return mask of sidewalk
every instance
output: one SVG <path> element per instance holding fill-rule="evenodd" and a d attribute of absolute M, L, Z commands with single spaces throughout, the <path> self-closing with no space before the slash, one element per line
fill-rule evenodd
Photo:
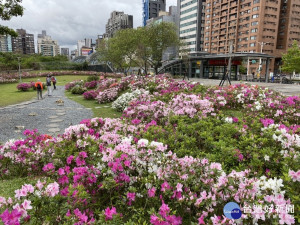
<path fill-rule="evenodd" d="M 88 109 L 64 96 L 64 86 L 58 86 L 57 89 L 52 92 L 52 96 L 48 96 L 47 91 L 43 91 L 43 100 L 36 100 L 36 99 L 18 104 L 0 108 L 0 142 L 5 142 L 13 138 L 24 138 L 23 134 L 22 134 L 25 129 L 33 130 L 34 129 L 38 129 L 39 133 L 42 134 L 56 135 L 64 132 L 64 129 L 72 125 L 76 125 L 84 119 L 92 118 L 93 114 L 92 110 Z M 64 104 L 58 104 L 56 100 L 62 100 Z"/>

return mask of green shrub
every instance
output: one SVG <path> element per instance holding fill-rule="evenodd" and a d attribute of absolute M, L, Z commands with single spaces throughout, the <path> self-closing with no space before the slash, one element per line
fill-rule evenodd
<path fill-rule="evenodd" d="M 87 89 L 79 85 L 77 85 L 71 89 L 71 93 L 74 94 L 82 94 L 87 91 Z"/>
<path fill-rule="evenodd" d="M 99 80 L 99 76 L 95 75 L 92 75 L 87 77 L 87 82 L 96 81 L 98 81 Z"/>

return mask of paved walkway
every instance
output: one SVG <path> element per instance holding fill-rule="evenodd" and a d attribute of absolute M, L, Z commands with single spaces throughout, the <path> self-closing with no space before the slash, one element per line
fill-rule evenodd
<path fill-rule="evenodd" d="M 251 85 L 255 85 L 267 87 L 270 89 L 272 89 L 282 93 L 283 94 L 289 96 L 300 95 L 300 85 L 298 84 L 289 84 L 271 83 L 257 82 L 237 81 L 231 81 L 232 84 L 246 83 Z M 207 79 L 191 78 L 190 77 L 189 81 L 193 82 L 193 81 L 202 83 L 205 85 L 219 85 L 220 81 L 220 80 Z M 224 85 L 225 86 L 226 82 Z"/>
<path fill-rule="evenodd" d="M 56 90 L 53 91 L 52 96 L 48 96 L 45 90 L 43 94 L 44 99 L 40 100 L 34 99 L 34 100 L 15 105 L 0 108 L 0 142 L 8 141 L 9 139 L 24 138 L 23 131 L 27 129 L 31 130 L 38 129 L 39 133 L 43 134 L 56 135 L 64 132 L 64 129 L 71 125 L 75 125 L 84 119 L 93 118 L 93 110 L 85 108 L 81 105 L 65 97 L 63 86 L 58 86 Z M 59 104 L 57 100 L 62 100 L 64 104 Z"/>

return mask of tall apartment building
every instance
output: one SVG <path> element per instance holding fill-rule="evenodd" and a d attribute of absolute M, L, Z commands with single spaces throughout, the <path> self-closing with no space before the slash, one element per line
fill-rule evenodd
<path fill-rule="evenodd" d="M 26 33 L 26 30 L 22 29 L 17 29 L 16 32 L 18 33 L 18 37 L 12 37 L 12 50 L 13 52 L 17 52 L 23 54 L 34 54 L 35 52 L 34 40 L 34 36 L 35 35 Z"/>
<path fill-rule="evenodd" d="M 69 52 L 69 48 L 61 48 L 61 55 L 64 55 L 68 57 L 70 56 Z"/>
<path fill-rule="evenodd" d="M 206 2 L 205 0 L 178 0 L 177 5 L 179 8 L 180 15 L 179 22 L 179 36 L 182 41 L 186 44 L 185 49 L 189 51 L 190 53 L 202 51 L 204 50 L 203 46 L 204 36 L 204 27 L 205 13 L 204 15 Z"/>
<path fill-rule="evenodd" d="M 38 53 L 43 55 L 44 56 L 55 56 L 60 54 L 60 48 L 57 41 L 51 39 L 51 36 L 47 35 L 45 29 L 44 31 L 43 29 L 42 34 L 38 34 L 38 38 L 37 43 Z"/>
<path fill-rule="evenodd" d="M 105 37 L 111 38 L 118 30 L 124 29 L 133 28 L 133 17 L 132 15 L 124 14 L 124 12 L 113 11 L 111 14 L 111 16 L 108 21 L 106 25 L 106 32 Z"/>
<path fill-rule="evenodd" d="M 89 39 L 85 38 L 85 47 L 87 47 L 91 48 L 92 46 L 92 39 Z"/>
<path fill-rule="evenodd" d="M 230 44 L 233 44 L 233 52 L 250 52 L 265 53 L 275 57 L 271 62 L 270 71 L 274 72 L 279 65 L 282 53 L 285 53 L 294 40 L 300 40 L 300 0 L 212 0 L 206 0 L 206 13 L 204 39 L 204 50 L 213 53 L 228 53 Z M 259 63 L 257 62 L 250 65 L 248 73 L 258 73 Z M 260 74 L 265 74 L 264 69 Z"/>
<path fill-rule="evenodd" d="M 81 51 L 83 47 L 85 47 L 86 42 L 84 41 L 86 40 L 78 40 L 77 43 L 77 51 L 78 55 L 76 56 L 81 56 Z"/>
<path fill-rule="evenodd" d="M 146 26 L 147 24 L 147 20 L 157 17 L 159 15 L 159 11 L 166 11 L 166 0 L 143 0 L 143 26 Z"/>
<path fill-rule="evenodd" d="M 12 37 L 9 35 L 0 35 L 0 52 L 12 52 Z"/>

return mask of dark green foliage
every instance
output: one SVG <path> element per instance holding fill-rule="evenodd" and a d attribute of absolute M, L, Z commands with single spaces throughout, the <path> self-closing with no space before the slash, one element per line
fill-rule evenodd
<path fill-rule="evenodd" d="M 176 153 L 180 158 L 189 155 L 195 157 L 206 158 L 214 162 L 219 162 L 223 165 L 223 169 L 227 172 L 234 170 L 241 171 L 239 170 L 251 169 L 252 173 L 257 173 L 259 176 L 264 175 L 268 168 L 272 172 L 271 177 L 281 176 L 282 169 L 289 161 L 288 157 L 283 159 L 280 153 L 281 147 L 272 137 L 273 132 L 261 132 L 261 124 L 258 120 L 251 118 L 244 118 L 248 127 L 247 132 L 243 131 L 243 127 L 241 123 L 226 123 L 223 117 L 215 118 L 205 118 L 200 120 L 197 118 L 189 118 L 185 116 L 174 116 L 169 118 L 169 123 L 164 126 L 158 126 L 150 127 L 146 132 L 142 134 L 142 137 L 151 140 L 162 142 L 168 145 L 168 149 Z M 267 155 L 274 161 L 265 161 L 264 156 Z M 296 163 L 287 166 L 295 169 Z"/>
<path fill-rule="evenodd" d="M 0 1 L 0 16 L 1 20 L 5 20 L 6 21 L 10 20 L 12 17 L 21 16 L 23 15 L 23 12 L 24 8 L 19 4 L 22 3 L 22 0 L 7 0 L 2 3 L 2 1 Z M 3 35 L 8 34 L 15 37 L 18 36 L 16 32 L 12 29 L 8 28 L 9 27 L 5 26 L 0 25 L 0 35 Z"/>
<path fill-rule="evenodd" d="M 100 79 L 99 76 L 95 75 L 92 75 L 87 77 L 87 82 L 96 81 L 98 81 Z"/>
<path fill-rule="evenodd" d="M 71 89 L 71 93 L 74 94 L 83 94 L 86 90 L 87 92 L 87 89 L 81 86 L 77 85 Z"/>

